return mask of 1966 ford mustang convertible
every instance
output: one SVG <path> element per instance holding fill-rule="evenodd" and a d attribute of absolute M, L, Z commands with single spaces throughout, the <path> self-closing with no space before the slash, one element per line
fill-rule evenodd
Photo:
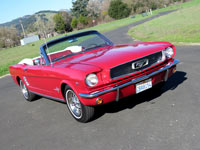
<path fill-rule="evenodd" d="M 116 45 L 114 44 L 104 36 L 96 31 L 87 31 L 63 37 L 48 42 L 40 46 L 40 56 L 32 59 L 24 59 L 17 64 L 9 67 L 10 73 L 13 79 L 21 88 L 24 98 L 28 101 L 34 100 L 35 96 L 38 95 L 59 101 L 66 102 L 68 108 L 73 117 L 78 121 L 83 122 L 88 122 L 94 115 L 95 106 L 104 104 L 121 99 L 128 96 L 142 92 L 156 85 L 165 83 L 172 74 L 176 72 L 176 66 L 180 60 L 174 59 L 175 53 L 175 46 L 167 42 L 141 42 L 137 43 Z"/>

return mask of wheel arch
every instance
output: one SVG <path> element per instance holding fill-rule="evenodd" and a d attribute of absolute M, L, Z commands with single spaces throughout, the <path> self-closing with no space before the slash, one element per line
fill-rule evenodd
<path fill-rule="evenodd" d="M 61 84 L 61 89 L 60 87 L 62 95 L 65 101 L 66 101 L 65 98 L 64 91 L 66 86 L 68 86 L 65 82 Z"/>
<path fill-rule="evenodd" d="M 79 97 L 78 94 L 78 92 L 74 86 L 68 81 L 65 80 L 61 82 L 61 86 L 60 87 L 62 95 L 64 99 L 64 101 L 66 101 L 65 98 L 65 92 L 64 94 L 65 90 L 65 87 L 68 86 L 73 90 L 78 97 Z M 81 99 L 80 100 L 81 102 Z"/>
<path fill-rule="evenodd" d="M 18 85 L 20 86 L 20 82 L 21 78 L 18 76 L 16 76 L 16 80 Z"/>

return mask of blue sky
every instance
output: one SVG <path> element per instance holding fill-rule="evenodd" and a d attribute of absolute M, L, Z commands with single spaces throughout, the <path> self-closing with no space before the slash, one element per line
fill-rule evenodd
<path fill-rule="evenodd" d="M 55 10 L 66 9 L 70 9 L 72 6 L 72 0 L 3 0 L 1 1 L 0 10 L 0 24 L 3 23 L 10 21 L 19 17 L 22 17 L 26 15 L 31 15 L 39 11 L 44 10 Z"/>

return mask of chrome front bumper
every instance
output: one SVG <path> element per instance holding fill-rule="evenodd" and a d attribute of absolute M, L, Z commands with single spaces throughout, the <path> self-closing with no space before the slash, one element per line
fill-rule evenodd
<path fill-rule="evenodd" d="M 92 98 L 97 97 L 106 93 L 114 91 L 117 91 L 116 100 L 117 102 L 119 99 L 119 89 L 130 85 L 133 84 L 134 84 L 147 79 L 161 72 L 166 71 L 166 73 L 164 79 L 166 82 L 168 78 L 169 69 L 174 66 L 178 64 L 180 61 L 176 59 L 174 59 L 174 61 L 161 68 L 158 70 L 146 75 L 140 77 L 132 80 L 128 82 L 121 85 L 116 86 L 112 88 L 102 91 L 98 92 L 94 92 L 90 94 L 88 94 L 80 93 L 79 96 L 85 98 Z"/>

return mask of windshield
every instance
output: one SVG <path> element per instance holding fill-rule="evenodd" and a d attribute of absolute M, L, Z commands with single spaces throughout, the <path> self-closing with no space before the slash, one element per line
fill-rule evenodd
<path fill-rule="evenodd" d="M 77 55 L 75 54 L 81 53 L 85 51 L 91 50 L 109 45 L 110 45 L 109 41 L 108 41 L 101 36 L 102 35 L 95 33 L 91 33 L 93 34 L 87 34 L 85 35 L 79 34 L 71 36 L 65 38 L 52 43 L 49 43 L 45 49 L 47 54 L 48 54 L 49 58 L 52 61 L 50 62 L 55 62 L 62 59 L 72 56 Z"/>

